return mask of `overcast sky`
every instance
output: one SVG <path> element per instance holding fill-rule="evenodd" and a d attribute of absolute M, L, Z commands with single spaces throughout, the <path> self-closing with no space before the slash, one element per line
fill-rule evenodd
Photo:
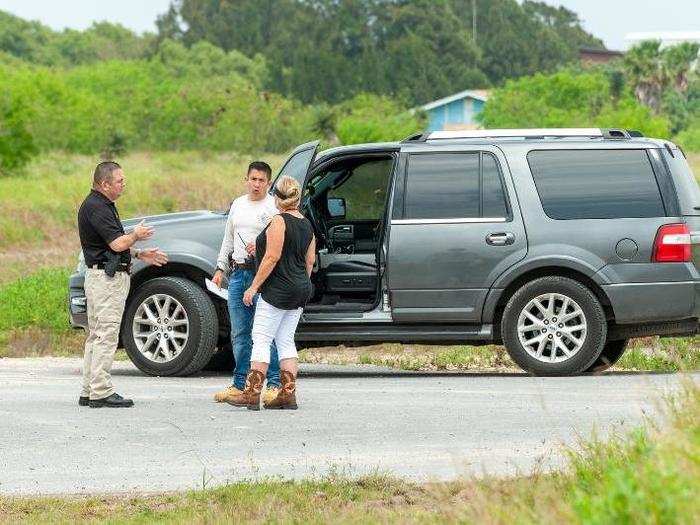
<path fill-rule="evenodd" d="M 544 0 L 549 4 L 562 5 L 578 13 L 588 31 L 603 39 L 608 48 L 621 50 L 626 47 L 624 37 L 626 33 L 644 31 L 700 31 L 700 0 Z M 138 32 L 155 31 L 155 17 L 167 10 L 171 0 L 0 0 L 0 8 L 26 19 L 37 20 L 55 29 L 71 28 L 84 29 L 96 21 L 106 20 L 119 23 Z"/>

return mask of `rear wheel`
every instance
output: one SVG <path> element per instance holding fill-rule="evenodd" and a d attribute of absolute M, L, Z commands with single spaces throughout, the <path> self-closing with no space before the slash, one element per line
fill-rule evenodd
<path fill-rule="evenodd" d="M 163 277 L 147 281 L 135 292 L 126 309 L 122 326 L 122 337 L 126 352 L 137 367 L 147 374 L 160 376 L 187 375 L 200 371 L 209 361 L 214 353 L 218 332 L 218 321 L 215 308 L 211 300 L 201 288 L 188 279 L 177 277 Z"/>
<path fill-rule="evenodd" d="M 549 276 L 536 279 L 522 286 L 509 300 L 504 311 L 502 325 L 502 337 L 508 353 L 521 368 L 535 375 L 546 376 L 560 376 L 580 374 L 588 369 L 601 354 L 607 336 L 607 325 L 603 309 L 595 295 L 584 285 L 570 278 L 558 276 Z"/>
<path fill-rule="evenodd" d="M 584 372 L 592 374 L 598 374 L 612 367 L 623 355 L 628 343 L 627 338 L 622 340 L 608 341 L 605 345 L 598 359 Z"/>

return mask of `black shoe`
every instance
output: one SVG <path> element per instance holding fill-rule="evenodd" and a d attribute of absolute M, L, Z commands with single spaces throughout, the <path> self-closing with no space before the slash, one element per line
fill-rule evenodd
<path fill-rule="evenodd" d="M 89 406 L 92 408 L 109 407 L 113 408 L 130 407 L 134 404 L 132 400 L 124 398 L 117 393 L 113 393 L 113 394 L 105 398 L 94 400 L 91 399 L 89 402 Z"/>
<path fill-rule="evenodd" d="M 81 406 L 89 406 L 89 401 L 90 401 L 88 396 L 80 396 L 79 398 L 78 405 Z"/>

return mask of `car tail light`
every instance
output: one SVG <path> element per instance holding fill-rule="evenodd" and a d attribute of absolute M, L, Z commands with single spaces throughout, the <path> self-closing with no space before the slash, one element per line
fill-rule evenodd
<path fill-rule="evenodd" d="M 669 224 L 661 226 L 658 231 L 655 239 L 652 256 L 652 262 L 691 262 L 691 238 L 689 229 L 687 224 Z"/>

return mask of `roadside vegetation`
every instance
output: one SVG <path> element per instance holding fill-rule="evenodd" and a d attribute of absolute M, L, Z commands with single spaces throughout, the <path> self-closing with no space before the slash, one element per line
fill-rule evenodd
<path fill-rule="evenodd" d="M 656 424 L 651 422 L 625 435 L 615 433 L 607 439 L 593 438 L 582 442 L 574 449 L 564 450 L 569 463 L 561 472 L 547 473 L 538 471 L 508 479 L 485 478 L 418 484 L 377 474 L 356 479 L 332 475 L 323 479 L 299 481 L 273 480 L 253 481 L 191 492 L 148 496 L 118 496 L 43 498 L 22 498 L 0 497 L 0 521 L 10 523 L 81 523 L 103 521 L 118 523 L 476 523 L 509 524 L 513 523 L 576 524 L 633 523 L 645 524 L 674 523 L 691 525 L 700 521 L 700 462 L 700 388 L 688 380 L 683 391 L 663 405 L 664 422 Z"/>
<path fill-rule="evenodd" d="M 496 345 L 476 346 L 443 346 L 384 344 L 355 348 L 341 346 L 303 350 L 300 354 L 300 361 L 308 363 L 343 364 L 366 364 L 418 372 L 436 372 L 440 371 L 486 373 L 522 373 L 521 369 L 512 361 L 504 347 Z M 650 337 L 631 340 L 622 358 L 611 370 L 616 371 L 647 371 L 662 372 L 693 371 L 700 370 L 700 336 L 671 338 Z"/>

